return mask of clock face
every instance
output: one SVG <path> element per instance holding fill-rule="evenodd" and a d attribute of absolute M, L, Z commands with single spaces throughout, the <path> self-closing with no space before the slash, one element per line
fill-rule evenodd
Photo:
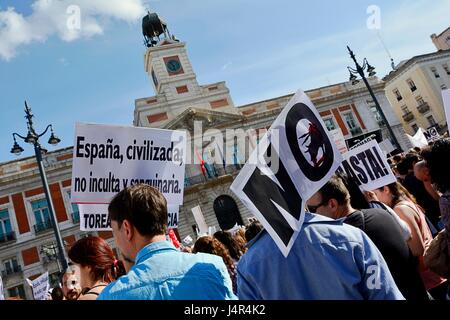
<path fill-rule="evenodd" d="M 179 61 L 174 59 L 167 61 L 166 65 L 169 72 L 174 73 L 175 73 L 181 70 L 181 65 Z"/>

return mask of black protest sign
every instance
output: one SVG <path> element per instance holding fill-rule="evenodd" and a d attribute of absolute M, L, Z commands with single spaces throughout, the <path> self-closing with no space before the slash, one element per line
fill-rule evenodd
<path fill-rule="evenodd" d="M 389 184 L 395 182 L 396 178 L 391 169 L 384 154 L 375 140 L 369 142 L 349 151 L 345 154 L 341 166 L 338 170 L 344 171 L 345 173 L 357 183 L 361 190 L 367 191 L 376 189 Z"/>
<path fill-rule="evenodd" d="M 303 92 L 299 91 L 286 106 L 275 121 L 233 183 L 231 189 L 255 215 L 259 219 L 276 243 L 284 255 L 287 256 L 298 234 L 304 219 L 304 202 L 311 196 L 328 180 L 338 167 L 342 158 L 332 139 L 328 134 L 319 114 L 309 99 Z"/>

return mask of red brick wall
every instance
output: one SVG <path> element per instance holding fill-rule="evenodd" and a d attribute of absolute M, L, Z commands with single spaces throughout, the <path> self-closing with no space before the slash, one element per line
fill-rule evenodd
<path fill-rule="evenodd" d="M 40 261 L 38 251 L 36 247 L 33 247 L 22 251 L 22 255 L 24 263 L 24 266 L 26 266 Z"/>
<path fill-rule="evenodd" d="M 30 190 L 25 191 L 25 197 L 31 197 L 37 195 L 42 194 L 44 193 L 44 189 L 42 187 L 38 187 L 40 188 L 37 188 Z"/>
<path fill-rule="evenodd" d="M 213 108 L 218 108 L 223 107 L 228 105 L 228 100 L 225 98 L 223 99 L 212 101 L 210 102 L 210 106 Z"/>
<path fill-rule="evenodd" d="M 187 86 L 185 85 L 183 86 L 176 87 L 176 90 L 178 94 L 185 93 L 189 91 Z"/>
<path fill-rule="evenodd" d="M 65 160 L 70 159 L 73 157 L 73 154 L 67 154 L 65 155 L 57 156 L 57 161 L 61 161 Z"/>
<path fill-rule="evenodd" d="M 53 203 L 55 210 L 55 212 L 58 222 L 62 222 L 68 220 L 68 219 L 63 199 L 61 191 L 58 183 L 55 183 L 50 185 L 50 191 Z"/>
<path fill-rule="evenodd" d="M 319 115 L 323 117 L 326 116 L 331 115 L 331 111 L 329 110 L 325 110 L 327 111 L 323 111 L 318 114 L 321 114 Z"/>
<path fill-rule="evenodd" d="M 12 195 L 12 200 L 16 216 L 17 223 L 19 228 L 19 233 L 22 234 L 30 231 L 30 228 L 28 218 L 26 213 L 25 206 L 22 193 L 19 193 Z"/>
<path fill-rule="evenodd" d="M 9 197 L 5 196 L 7 197 L 4 197 L 0 198 L 0 205 L 2 205 L 8 203 L 9 203 Z"/>
<path fill-rule="evenodd" d="M 147 116 L 149 123 L 159 122 L 160 121 L 167 120 L 168 118 L 168 116 L 166 112 L 162 112 L 164 113 L 160 113 L 152 115 Z"/>
<path fill-rule="evenodd" d="M 62 186 L 65 187 L 71 186 L 71 179 L 66 180 L 62 181 Z"/>

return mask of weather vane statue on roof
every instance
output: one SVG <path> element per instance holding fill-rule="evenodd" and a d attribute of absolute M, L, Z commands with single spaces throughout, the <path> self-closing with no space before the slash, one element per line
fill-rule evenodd
<path fill-rule="evenodd" d="M 161 36 L 163 36 L 163 40 L 175 41 L 179 41 L 172 35 L 170 33 L 166 23 L 155 13 L 149 13 L 143 18 L 142 23 L 142 30 L 144 38 L 144 43 L 147 48 L 152 47 L 158 44 L 161 40 Z"/>

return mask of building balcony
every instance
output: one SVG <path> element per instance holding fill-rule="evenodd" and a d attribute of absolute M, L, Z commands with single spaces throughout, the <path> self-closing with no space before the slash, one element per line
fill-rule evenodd
<path fill-rule="evenodd" d="M 36 233 L 41 233 L 46 231 L 52 228 L 52 224 L 50 220 L 47 220 L 47 221 L 34 225 L 35 234 Z"/>
<path fill-rule="evenodd" d="M 417 107 L 417 109 L 421 114 L 423 114 L 429 111 L 430 109 L 430 107 L 428 103 L 425 102 L 421 104 Z"/>
<path fill-rule="evenodd" d="M 12 241 L 16 240 L 16 237 L 14 232 L 10 232 L 6 233 L 0 233 L 0 243 L 3 243 Z"/>
<path fill-rule="evenodd" d="M 185 187 L 188 187 L 209 182 L 215 180 L 220 177 L 240 171 L 240 168 L 244 167 L 242 166 L 244 165 L 229 165 L 225 166 L 225 170 L 221 165 L 216 164 L 215 167 L 217 175 L 217 176 L 208 177 L 208 173 L 206 178 L 203 174 L 201 174 L 189 177 L 185 177 Z"/>
<path fill-rule="evenodd" d="M 359 135 L 362 134 L 362 129 L 359 127 L 354 127 L 356 128 L 352 128 L 351 127 L 350 132 L 352 135 L 353 136 Z"/>
<path fill-rule="evenodd" d="M 4 270 L 1 272 L 2 278 L 7 278 L 5 277 L 11 276 L 18 273 L 22 272 L 22 269 L 20 265 L 17 265 L 12 268 L 8 268 L 5 270 Z"/>
<path fill-rule="evenodd" d="M 75 224 L 80 222 L 80 218 L 78 210 L 77 212 L 73 212 L 71 215 L 73 223 Z"/>
<path fill-rule="evenodd" d="M 402 115 L 402 117 L 405 122 L 409 122 L 413 120 L 415 118 L 413 113 L 410 111 Z"/>

